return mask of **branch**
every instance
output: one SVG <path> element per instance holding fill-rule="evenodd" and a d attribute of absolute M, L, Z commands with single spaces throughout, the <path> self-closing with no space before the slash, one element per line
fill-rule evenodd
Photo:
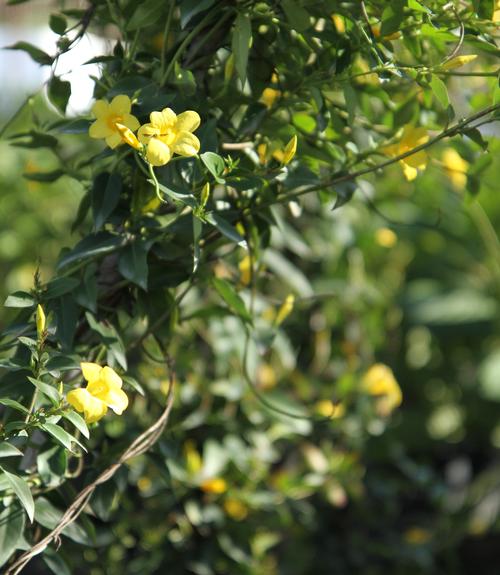
<path fill-rule="evenodd" d="M 167 358 L 167 364 L 169 372 L 169 385 L 166 398 L 166 405 L 159 419 L 131 443 L 129 447 L 124 451 L 118 460 L 109 466 L 91 483 L 82 489 L 63 515 L 59 524 L 46 536 L 24 553 L 5 571 L 4 575 L 18 575 L 34 556 L 40 553 L 52 542 L 58 539 L 65 528 L 76 520 L 88 503 L 97 487 L 110 479 L 126 461 L 145 452 L 156 442 L 163 431 L 167 422 L 172 408 L 174 397 L 173 393 L 175 378 L 172 359 Z"/>
<path fill-rule="evenodd" d="M 454 136 L 461 133 L 465 127 L 483 117 L 500 109 L 500 104 L 495 104 L 459 121 L 433 138 L 422 144 L 408 151 L 372 166 L 361 169 L 357 171 L 337 176 L 332 179 L 299 191 L 294 193 L 284 195 L 275 199 L 274 203 L 290 200 L 310 192 L 322 189 L 348 181 L 354 180 L 359 177 L 382 169 L 432 146 L 443 139 Z M 264 205 L 259 204 L 259 209 Z"/>

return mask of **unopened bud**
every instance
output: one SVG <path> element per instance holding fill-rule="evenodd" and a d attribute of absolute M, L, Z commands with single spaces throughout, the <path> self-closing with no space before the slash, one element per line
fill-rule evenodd
<path fill-rule="evenodd" d="M 41 305 L 39 304 L 38 304 L 36 312 L 36 321 L 37 335 L 39 340 L 41 340 L 45 331 L 46 323 L 46 317 L 43 309 Z"/>
<path fill-rule="evenodd" d="M 284 302 L 279 309 L 274 322 L 276 326 L 280 326 L 283 322 L 289 315 L 293 310 L 294 306 L 295 298 L 293 294 L 289 294 L 286 298 Z"/>
<path fill-rule="evenodd" d="M 207 182 L 204 186 L 201 192 L 201 196 L 200 200 L 201 204 L 201 207 L 205 207 L 208 201 L 210 194 L 210 184 Z"/>
<path fill-rule="evenodd" d="M 297 147 L 297 137 L 295 134 L 283 150 L 283 157 L 282 161 L 283 165 L 289 164 L 294 157 L 296 153 Z"/>
<path fill-rule="evenodd" d="M 115 123 L 116 128 L 120 134 L 122 141 L 138 151 L 142 149 L 142 145 L 137 138 L 133 132 L 129 128 L 124 125 L 119 123 Z"/>

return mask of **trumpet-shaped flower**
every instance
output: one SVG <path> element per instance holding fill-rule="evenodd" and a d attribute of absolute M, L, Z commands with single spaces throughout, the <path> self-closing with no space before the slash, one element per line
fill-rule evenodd
<path fill-rule="evenodd" d="M 451 70 L 462 66 L 467 64 L 473 61 L 477 58 L 477 55 L 473 54 L 467 55 L 457 56 L 449 60 L 443 64 L 439 68 L 440 70 L 445 71 Z"/>
<path fill-rule="evenodd" d="M 467 174 L 469 163 L 461 157 L 455 149 L 450 147 L 445 149 L 442 156 L 442 162 L 444 169 L 454 188 L 458 191 L 462 190 L 465 186 L 467 181 Z"/>
<path fill-rule="evenodd" d="M 382 150 L 387 156 L 395 157 L 405 153 L 427 142 L 429 138 L 427 131 L 423 128 L 416 128 L 411 125 L 406 125 L 403 130 L 402 136 L 399 142 L 393 145 L 385 146 Z M 423 170 L 427 166 L 428 160 L 428 156 L 424 149 L 419 151 L 404 158 L 399 161 L 403 169 L 403 173 L 408 181 L 414 180 L 417 176 L 417 170 Z"/>
<path fill-rule="evenodd" d="M 92 423 L 101 419 L 107 412 L 108 407 L 112 409 L 116 414 L 121 415 L 128 405 L 128 397 L 122 389 L 122 380 L 114 370 L 108 366 L 102 367 L 97 364 L 82 362 L 80 365 L 85 379 L 88 383 L 87 388 L 81 388 L 70 391 L 67 395 L 67 400 L 77 411 L 83 412 L 86 423 Z"/>
<path fill-rule="evenodd" d="M 362 380 L 362 388 L 367 394 L 377 397 L 376 405 L 376 409 L 379 414 L 383 416 L 387 416 L 397 407 L 402 403 L 402 393 L 398 383 L 396 380 L 392 371 L 388 366 L 378 363 L 369 368 Z"/>
<path fill-rule="evenodd" d="M 155 111 L 150 114 L 150 123 L 141 126 L 138 132 L 139 141 L 146 146 L 146 159 L 152 166 L 161 166 L 167 164 L 174 153 L 188 157 L 196 155 L 201 147 L 198 139 L 193 133 L 198 127 L 200 123 L 200 116 L 195 111 L 185 111 L 177 116 L 170 108 L 165 108 L 161 112 Z"/>
<path fill-rule="evenodd" d="M 104 139 L 109 147 L 113 149 L 125 141 L 122 136 L 119 125 L 133 131 L 139 128 L 140 124 L 136 117 L 130 113 L 132 104 L 130 98 L 125 95 L 117 95 L 110 103 L 104 99 L 96 101 L 92 108 L 92 112 L 97 120 L 89 127 L 89 133 L 90 137 L 98 139 Z"/>

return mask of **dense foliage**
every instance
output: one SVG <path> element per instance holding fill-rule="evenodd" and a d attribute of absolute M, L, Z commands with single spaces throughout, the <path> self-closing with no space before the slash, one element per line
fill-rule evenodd
<path fill-rule="evenodd" d="M 9 48 L 24 51 L 52 72 L 45 93 L 29 98 L 1 132 L 9 144 L 0 163 L 24 164 L 25 188 L 12 168 L 0 174 L 2 228 L 0 239 L 0 260 L 8 281 L 1 336 L 0 427 L 0 561 L 7 573 L 25 572 L 71 574 L 368 574 L 468 573 L 480 563 L 482 573 L 497 573 L 493 559 L 499 539 L 497 466 L 500 347 L 498 303 L 500 271 L 498 181 L 498 26 L 500 7 L 493 2 L 286 0 L 267 2 L 216 0 L 93 0 L 82 10 L 61 5 L 48 22 L 59 41 L 50 55 L 23 40 Z M 112 39 L 112 51 L 92 60 L 102 65 L 88 118 L 65 117 L 72 85 L 58 74 L 58 58 L 90 32 Z"/>

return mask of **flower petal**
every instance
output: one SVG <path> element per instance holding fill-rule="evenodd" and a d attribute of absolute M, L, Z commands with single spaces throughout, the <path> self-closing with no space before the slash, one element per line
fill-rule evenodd
<path fill-rule="evenodd" d="M 105 138 L 110 136 L 113 132 L 109 126 L 105 119 L 100 118 L 95 121 L 89 128 L 89 136 L 92 138 Z"/>
<path fill-rule="evenodd" d="M 172 154 L 169 146 L 163 142 L 158 138 L 154 137 L 148 140 L 147 147 L 147 152 L 146 154 L 148 162 L 154 166 L 161 166 L 167 164 L 170 160 Z"/>
<path fill-rule="evenodd" d="M 157 128 L 160 134 L 165 134 L 168 130 L 172 128 L 175 123 L 176 117 L 175 113 L 169 108 L 166 108 L 160 112 L 155 111 L 150 114 L 150 120 L 152 125 Z"/>
<path fill-rule="evenodd" d="M 127 113 L 123 115 L 123 120 L 121 123 L 131 130 L 135 131 L 140 127 L 140 123 L 136 117 L 133 115 Z"/>
<path fill-rule="evenodd" d="M 128 406 L 128 398 L 126 394 L 123 390 L 119 389 L 110 389 L 103 400 L 106 405 L 114 411 L 117 415 L 121 415 Z"/>
<path fill-rule="evenodd" d="M 91 383 L 95 381 L 100 379 L 102 368 L 101 366 L 95 363 L 85 362 L 81 362 L 80 365 L 81 371 L 82 369 L 83 376 L 87 382 Z"/>
<path fill-rule="evenodd" d="M 420 151 L 405 158 L 404 157 L 404 162 L 408 165 L 414 168 L 421 169 L 425 169 L 428 161 L 428 157 L 427 153 L 423 150 Z"/>
<path fill-rule="evenodd" d="M 412 181 L 416 178 L 418 174 L 417 169 L 411 166 L 405 162 L 404 161 L 400 161 L 400 163 L 402 167 L 404 175 L 407 180 L 408 181 Z"/>
<path fill-rule="evenodd" d="M 86 388 L 79 388 L 69 392 L 67 395 L 67 402 L 78 411 L 84 413 L 84 418 L 87 423 L 93 423 L 104 417 L 107 411 L 107 407 L 105 403 L 91 395 Z"/>
<path fill-rule="evenodd" d="M 109 104 L 106 100 L 102 99 L 96 101 L 92 107 L 91 111 L 94 116 L 98 119 L 107 119 L 105 118 L 109 113 Z"/>
<path fill-rule="evenodd" d="M 173 151 L 178 154 L 184 156 L 193 156 L 197 154 L 200 148 L 200 144 L 199 140 L 196 136 L 189 132 L 185 131 L 186 132 L 180 132 L 177 137 L 173 146 Z"/>
<path fill-rule="evenodd" d="M 106 142 L 109 147 L 113 149 L 119 146 L 119 145 L 123 143 L 121 137 L 120 132 L 116 131 L 106 138 Z"/>
<path fill-rule="evenodd" d="M 195 131 L 199 126 L 201 121 L 200 117 L 198 113 L 194 111 L 185 111 L 177 116 L 177 120 L 175 126 L 175 130 L 178 132 L 185 132 L 183 131 L 191 132 Z"/>
<path fill-rule="evenodd" d="M 122 116 L 130 113 L 131 109 L 131 101 L 129 97 L 125 95 L 118 95 L 113 98 L 110 104 L 109 108 L 113 115 Z"/>
<path fill-rule="evenodd" d="M 111 368 L 109 366 L 105 366 L 102 370 L 101 375 L 101 380 L 107 385 L 111 388 L 121 389 L 122 385 L 122 380 L 120 376 Z"/>
<path fill-rule="evenodd" d="M 148 123 L 141 126 L 138 131 L 138 138 L 141 143 L 146 144 L 148 143 L 151 137 L 159 135 L 159 129 L 152 124 Z"/>

